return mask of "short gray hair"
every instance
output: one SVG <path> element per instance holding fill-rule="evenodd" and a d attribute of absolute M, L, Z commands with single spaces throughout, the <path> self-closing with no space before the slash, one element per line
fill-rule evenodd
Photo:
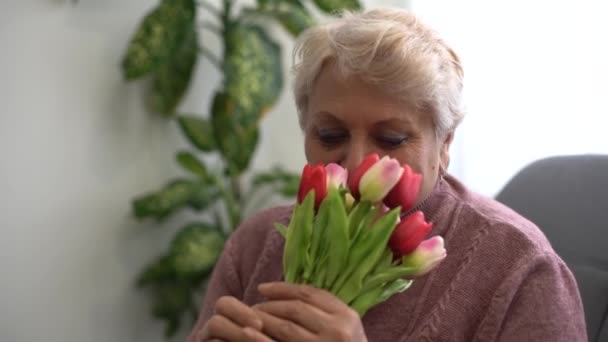
<path fill-rule="evenodd" d="M 416 16 L 404 9 L 379 8 L 359 13 L 346 12 L 332 22 L 311 28 L 303 33 L 296 43 L 294 50 L 294 94 L 301 126 L 303 127 L 309 99 L 315 81 L 325 62 L 333 62 L 343 76 L 355 75 L 418 110 L 432 113 L 437 133 L 454 130 L 465 116 L 462 107 L 463 71 L 457 54 L 432 30 L 421 22 Z"/>

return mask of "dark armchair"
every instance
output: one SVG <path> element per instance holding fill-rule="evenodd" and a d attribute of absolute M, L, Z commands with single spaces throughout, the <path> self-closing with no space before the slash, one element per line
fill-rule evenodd
<path fill-rule="evenodd" d="M 582 155 L 574 156 L 552 157 L 535 162 L 521 170 L 503 189 L 497 196 L 497 200 L 505 204 L 537 224 L 547 237 L 556 251 L 568 265 L 575 275 L 581 294 L 585 311 L 588 335 L 590 341 L 608 342 L 608 155 Z"/>

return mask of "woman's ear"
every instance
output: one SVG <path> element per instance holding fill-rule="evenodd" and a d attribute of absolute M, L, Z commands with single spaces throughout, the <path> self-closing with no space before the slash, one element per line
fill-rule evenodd
<path fill-rule="evenodd" d="M 444 176 L 447 172 L 450 160 L 449 151 L 450 146 L 453 140 L 454 135 L 454 131 L 450 131 L 443 135 L 440 148 L 440 159 L 439 163 L 440 171 L 440 176 Z"/>

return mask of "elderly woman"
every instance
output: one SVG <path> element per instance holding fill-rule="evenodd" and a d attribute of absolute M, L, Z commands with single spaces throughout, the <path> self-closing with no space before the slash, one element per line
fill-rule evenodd
<path fill-rule="evenodd" d="M 189 341 L 221 340 L 226 341 L 531 341 L 586 341 L 584 317 L 576 282 L 570 271 L 535 225 L 493 200 L 474 194 L 446 172 L 449 162 L 449 149 L 455 130 L 463 118 L 461 99 L 463 72 L 457 55 L 431 30 L 410 13 L 396 9 L 377 9 L 358 14 L 347 14 L 329 24 L 310 29 L 300 38 L 296 51 L 295 97 L 304 136 L 305 155 L 310 164 L 337 162 L 351 171 L 369 154 L 390 155 L 424 176 L 416 207 L 435 225 L 431 234 L 444 236 L 449 255 L 439 267 L 414 283 L 410 289 L 373 308 L 362 318 L 330 293 L 311 287 L 281 283 L 283 238 L 273 227 L 274 222 L 288 223 L 291 207 L 272 208 L 252 217 L 230 238 L 213 274 L 199 319 Z"/>

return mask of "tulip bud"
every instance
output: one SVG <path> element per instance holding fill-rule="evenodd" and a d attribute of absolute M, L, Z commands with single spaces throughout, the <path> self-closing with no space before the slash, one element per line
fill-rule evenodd
<path fill-rule="evenodd" d="M 384 202 L 388 207 L 393 208 L 401 206 L 401 212 L 406 212 L 412 208 L 416 203 L 422 180 L 422 175 L 414 172 L 406 163 L 402 165 L 404 171 L 399 181 L 388 194 L 384 199 Z"/>
<path fill-rule="evenodd" d="M 362 177 L 366 172 L 370 168 L 380 159 L 378 154 L 371 154 L 364 158 L 364 159 L 360 164 L 350 176 L 348 180 L 348 186 L 353 196 L 356 200 L 360 200 L 359 184 Z"/>
<path fill-rule="evenodd" d="M 422 211 L 416 211 L 405 218 L 400 222 L 393 232 L 389 241 L 389 247 L 398 258 L 414 251 L 432 229 L 432 223 L 426 222 Z"/>
<path fill-rule="evenodd" d="M 420 243 L 420 244 L 413 253 L 407 255 L 402 258 L 402 265 L 406 267 L 412 267 L 416 269 L 413 275 L 414 277 L 421 276 L 427 273 L 437 266 L 447 255 L 444 245 L 444 241 L 442 237 L 438 236 L 435 236 Z"/>
<path fill-rule="evenodd" d="M 304 199 L 310 190 L 315 190 L 315 208 L 319 208 L 320 204 L 327 195 L 327 176 L 325 167 L 321 164 L 318 164 L 313 167 L 308 164 L 306 164 L 303 170 L 298 193 L 298 203 L 302 203 Z"/>
<path fill-rule="evenodd" d="M 337 189 L 342 187 L 346 187 L 347 180 L 348 176 L 348 170 L 347 170 L 339 165 L 334 163 L 330 163 L 325 167 L 327 174 L 327 184 L 328 188 L 335 188 Z"/>
<path fill-rule="evenodd" d="M 370 167 L 361 178 L 359 185 L 359 191 L 361 196 L 361 200 L 366 200 L 375 203 L 382 201 L 384 198 L 397 183 L 403 173 L 403 169 L 397 160 L 386 156 L 385 156 Z"/>
<path fill-rule="evenodd" d="M 344 200 L 346 209 L 350 212 L 354 205 L 356 200 L 355 199 L 351 194 L 352 193 L 347 192 L 345 195 Z"/>

